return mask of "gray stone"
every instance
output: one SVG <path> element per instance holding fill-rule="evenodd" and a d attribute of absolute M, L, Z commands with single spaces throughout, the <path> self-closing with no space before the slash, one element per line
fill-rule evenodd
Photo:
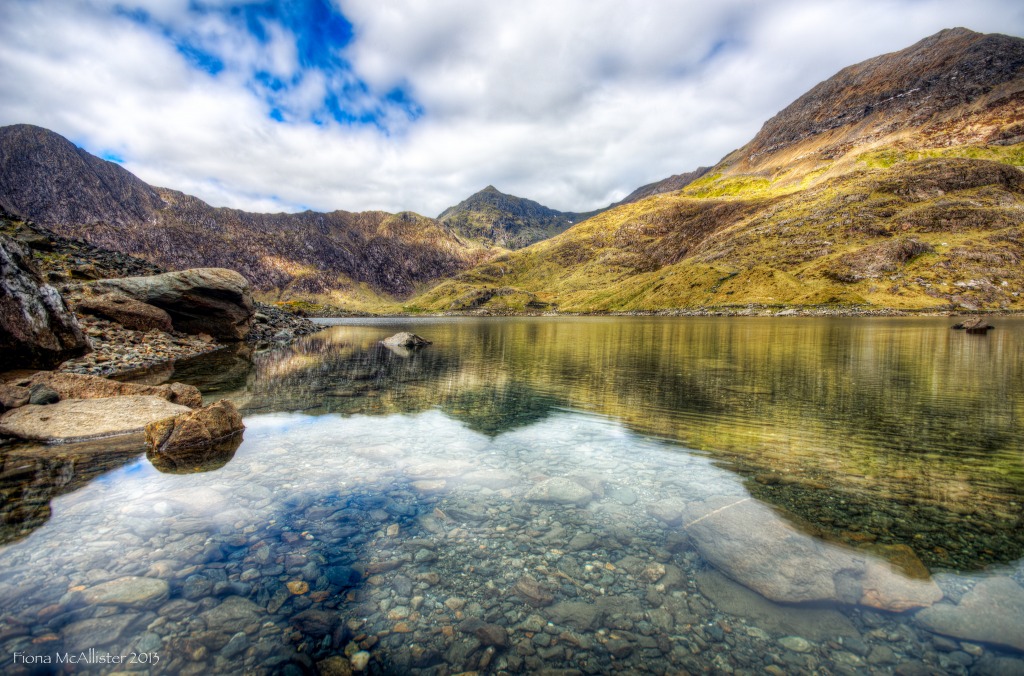
<path fill-rule="evenodd" d="M 547 502 L 559 504 L 575 504 L 579 506 L 584 506 L 594 497 L 591 491 L 568 479 L 560 477 L 555 477 L 542 482 L 531 488 L 526 494 L 526 500 L 538 502 Z"/>
<path fill-rule="evenodd" d="M 46 406 L 28 405 L 7 412 L 0 419 L 0 433 L 26 439 L 47 442 L 67 442 L 127 434 L 140 433 L 148 423 L 191 411 L 188 407 L 172 403 L 163 398 L 155 396 L 124 396 L 111 398 L 79 400 L 70 399 Z"/>
<path fill-rule="evenodd" d="M 259 622 L 263 611 L 260 607 L 244 598 L 236 596 L 231 596 L 215 607 L 200 614 L 200 618 L 205 622 L 208 629 L 233 634 L 243 630 L 246 626 Z"/>
<path fill-rule="evenodd" d="M 772 509 L 752 498 L 718 496 L 686 507 L 682 522 L 691 539 L 706 559 L 733 579 L 774 601 L 792 603 L 828 601 L 860 605 L 897 612 L 933 605 L 943 594 L 932 579 L 911 579 L 886 561 L 861 550 L 853 550 L 827 543 L 804 533 L 789 524 Z"/>
<path fill-rule="evenodd" d="M 34 405 L 47 405 L 54 404 L 60 401 L 61 397 L 54 389 L 42 384 L 34 384 L 29 389 L 29 399 L 28 403 Z"/>
<path fill-rule="evenodd" d="M 397 347 L 411 349 L 423 347 L 432 343 L 417 335 L 407 332 L 399 332 L 381 341 L 384 346 L 391 347 Z"/>
<path fill-rule="evenodd" d="M 747 618 L 748 622 L 774 634 L 803 636 L 815 641 L 833 640 L 838 638 L 854 639 L 859 637 L 859 633 L 847 617 L 834 609 L 782 605 L 769 601 L 759 594 L 713 570 L 705 570 L 697 573 L 696 580 L 700 592 L 721 610 L 734 616 Z"/>
<path fill-rule="evenodd" d="M 995 577 L 980 581 L 971 591 L 964 595 L 959 604 L 941 603 L 920 612 L 916 617 L 917 624 L 930 631 L 968 641 L 978 641 L 1012 647 L 1018 650 L 1024 650 L 1024 595 L 1024 588 L 1009 577 Z"/>
<path fill-rule="evenodd" d="M 249 282 L 236 271 L 219 268 L 198 268 L 149 276 L 101 280 L 84 285 L 86 290 L 96 294 L 116 292 L 166 311 L 171 318 L 175 330 L 193 334 L 207 334 L 221 340 L 237 341 L 243 339 L 248 332 L 254 311 L 254 305 Z"/>
<path fill-rule="evenodd" d="M 86 652 L 91 648 L 101 648 L 114 643 L 120 639 L 125 631 L 139 616 L 138 614 L 120 614 L 111 616 L 87 619 L 72 623 L 62 629 L 61 634 L 64 641 L 64 649 L 72 653 Z"/>
<path fill-rule="evenodd" d="M 46 283 L 32 264 L 30 252 L 17 242 L 6 235 L 0 235 L 0 371 L 18 368 L 49 368 L 90 351 L 89 344 L 77 320 L 57 291 Z"/>
<path fill-rule="evenodd" d="M 807 640 L 798 636 L 787 636 L 779 639 L 779 644 L 785 648 L 792 651 L 802 653 L 810 652 L 813 648 L 813 645 Z"/>
<path fill-rule="evenodd" d="M 152 578 L 128 576 L 103 583 L 87 589 L 83 593 L 83 598 L 86 603 L 93 605 L 112 605 L 141 608 L 160 604 L 169 597 L 169 585 L 165 580 Z"/>
<path fill-rule="evenodd" d="M 244 632 L 236 632 L 231 638 L 225 646 L 221 649 L 220 654 L 226 658 L 232 658 L 245 650 L 249 645 L 249 640 L 247 636 Z"/>
<path fill-rule="evenodd" d="M 604 616 L 604 611 L 602 607 L 596 604 L 579 601 L 562 601 L 547 608 L 545 612 L 549 620 L 557 625 L 569 626 L 578 630 L 585 631 L 595 628 Z"/>

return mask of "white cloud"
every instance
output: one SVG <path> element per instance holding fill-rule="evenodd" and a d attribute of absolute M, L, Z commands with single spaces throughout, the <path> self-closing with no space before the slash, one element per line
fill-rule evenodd
<path fill-rule="evenodd" d="M 617 200 L 641 184 L 712 162 L 749 140 L 765 120 L 809 88 L 846 65 L 908 45 L 944 27 L 959 25 L 982 31 L 1024 34 L 1024 7 L 1014 0 L 874 0 L 846 1 L 790 0 L 768 4 L 745 0 L 627 4 L 598 0 L 522 0 L 516 3 L 337 0 L 354 27 L 354 41 L 343 51 L 355 75 L 300 67 L 294 32 L 265 21 L 266 43 L 213 12 L 197 18 L 185 0 L 135 0 L 154 20 L 222 59 L 225 68 L 214 76 L 194 68 L 162 31 L 114 13 L 112 0 L 73 3 L 56 0 L 7 0 L 0 11 L 0 124 L 27 122 L 51 128 L 96 152 L 115 151 L 143 180 L 198 195 L 216 205 L 255 209 L 411 209 L 431 216 L 488 184 L 563 210 L 586 210 Z M 387 135 L 374 126 L 310 123 L 328 92 L 344 90 L 354 116 L 376 111 Z M 272 121 L 267 92 L 253 86 L 253 73 L 261 69 L 293 84 L 272 96 L 286 122 Z M 410 121 L 402 106 L 384 103 L 380 97 L 399 86 L 422 108 L 422 116 Z M 360 93 L 353 76 L 368 84 Z"/>

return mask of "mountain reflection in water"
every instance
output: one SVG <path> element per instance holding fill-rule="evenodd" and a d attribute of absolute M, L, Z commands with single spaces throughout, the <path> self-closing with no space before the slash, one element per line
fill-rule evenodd
<path fill-rule="evenodd" d="M 752 495 L 789 511 L 809 532 L 850 544 L 908 544 L 932 568 L 974 569 L 992 562 L 1017 560 L 1024 552 L 1021 503 L 1024 490 L 1024 342 L 1021 319 L 1001 319 L 999 329 L 983 338 L 949 330 L 947 319 L 697 318 L 527 318 L 519 319 L 344 320 L 285 349 L 245 359 L 224 351 L 180 366 L 172 378 L 198 385 L 212 399 L 228 396 L 248 413 L 281 411 L 378 415 L 438 409 L 489 436 L 537 422 L 560 409 L 592 411 L 619 420 L 635 431 L 701 450 L 747 478 Z M 402 357 L 378 343 L 399 330 L 419 332 L 435 344 Z"/>

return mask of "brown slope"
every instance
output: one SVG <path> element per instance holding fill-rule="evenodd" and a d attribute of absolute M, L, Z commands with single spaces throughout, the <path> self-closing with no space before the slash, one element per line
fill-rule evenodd
<path fill-rule="evenodd" d="M 0 206 L 17 215 L 39 222 L 62 236 L 77 237 L 110 250 L 138 255 L 169 269 L 211 266 L 237 269 L 261 291 L 320 293 L 366 287 L 378 294 L 397 297 L 410 295 L 418 286 L 468 268 L 488 255 L 488 250 L 464 242 L 448 228 L 434 220 L 410 213 L 352 212 L 262 214 L 213 207 L 194 197 L 172 190 L 151 187 L 116 164 L 96 158 L 53 132 L 27 124 L 0 128 Z"/>
<path fill-rule="evenodd" d="M 715 171 L 727 169 L 732 173 L 770 174 L 800 160 L 835 160 L 858 148 L 909 130 L 920 132 L 947 132 L 967 117 L 973 118 L 969 137 L 955 136 L 956 143 L 981 143 L 997 141 L 1008 125 L 992 110 L 1007 105 L 1020 107 L 1024 85 L 1024 39 L 996 34 L 981 34 L 962 28 L 946 29 L 898 52 L 882 55 L 846 68 L 817 85 L 766 122 L 752 141 L 725 159 Z"/>

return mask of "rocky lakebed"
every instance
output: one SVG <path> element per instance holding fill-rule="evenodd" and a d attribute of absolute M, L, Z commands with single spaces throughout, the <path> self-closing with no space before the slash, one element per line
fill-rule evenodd
<path fill-rule="evenodd" d="M 975 575 L 924 574 L 908 548 L 893 547 L 887 555 L 830 544 L 808 535 L 749 494 L 737 478 L 707 457 L 638 435 L 599 417 L 570 412 L 494 437 L 472 432 L 436 410 L 412 415 L 337 417 L 282 413 L 248 416 L 243 444 L 210 450 L 177 467 L 136 458 L 54 501 L 50 522 L 0 551 L 0 651 L 41 658 L 66 652 L 145 656 L 146 663 L 79 665 L 89 672 L 204 673 L 485 673 L 1012 674 L 1024 667 L 1019 622 L 1024 616 L 1024 567 L 1019 564 Z M 20 460 L 25 468 L 53 463 L 27 450 Z M 5 673 L 35 673 L 29 656 L 20 666 L 8 663 Z"/>

